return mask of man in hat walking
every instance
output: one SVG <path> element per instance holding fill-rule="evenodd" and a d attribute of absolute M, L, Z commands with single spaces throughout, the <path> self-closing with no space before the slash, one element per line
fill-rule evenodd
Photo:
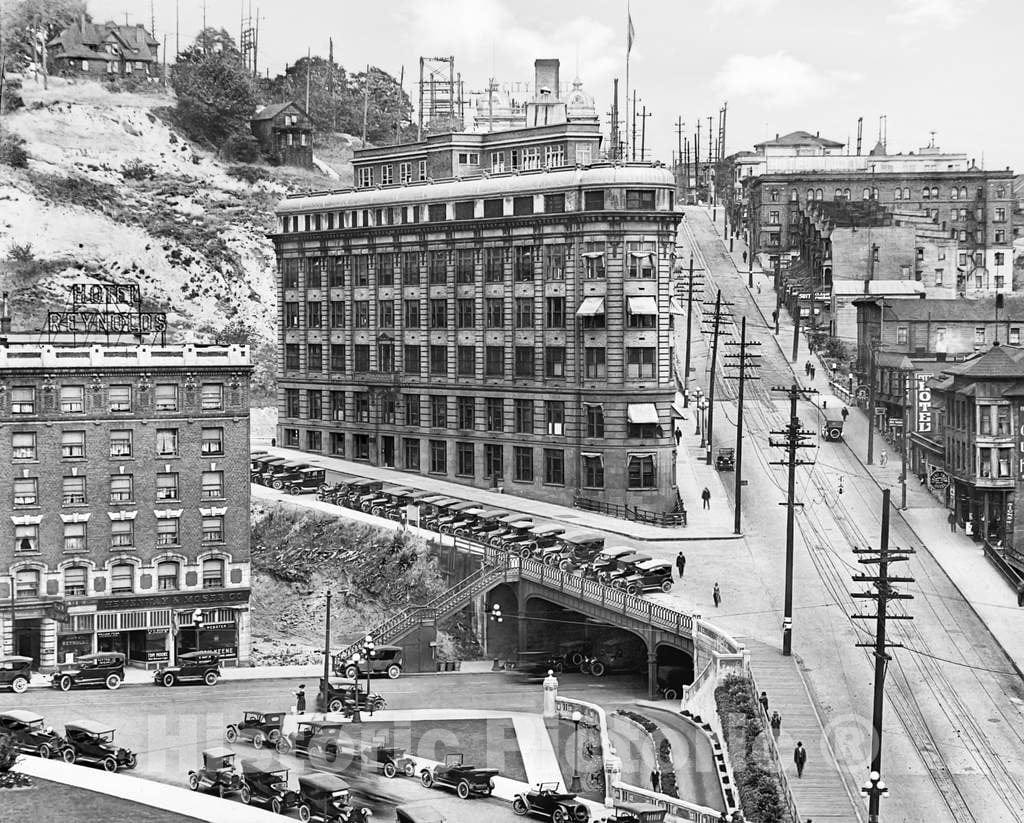
<path fill-rule="evenodd" d="M 798 778 L 802 778 L 802 773 L 806 763 L 807 755 L 806 750 L 803 746 L 801 741 L 798 741 L 794 751 L 794 762 L 796 766 Z"/>
<path fill-rule="evenodd" d="M 680 581 L 682 580 L 684 575 L 686 562 L 686 558 L 683 552 L 681 550 L 676 556 L 675 563 Z"/>

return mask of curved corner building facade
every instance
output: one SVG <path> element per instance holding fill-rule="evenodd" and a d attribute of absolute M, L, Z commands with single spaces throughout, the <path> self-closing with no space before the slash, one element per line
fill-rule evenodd
<path fill-rule="evenodd" d="M 670 282 L 679 214 L 674 211 L 672 173 L 656 164 L 564 164 L 564 156 L 582 157 L 562 127 L 473 135 L 443 135 L 421 143 L 356 153 L 357 189 L 288 198 L 279 207 L 275 240 L 280 276 L 281 365 L 279 375 L 280 445 L 570 505 L 574 497 L 668 511 L 677 500 L 671 414 L 673 398 L 669 320 Z M 449 172 L 465 176 L 438 182 L 426 179 L 427 161 L 434 170 L 439 149 L 450 158 Z M 483 155 L 497 174 L 467 169 Z M 540 169 L 541 156 L 554 162 Z"/>

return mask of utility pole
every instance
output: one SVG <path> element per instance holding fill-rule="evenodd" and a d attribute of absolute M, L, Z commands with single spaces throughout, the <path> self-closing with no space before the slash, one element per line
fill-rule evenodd
<path fill-rule="evenodd" d="M 797 399 L 818 393 L 812 389 L 802 389 L 794 382 L 790 387 L 773 387 L 773 391 L 784 392 L 788 395 L 790 402 L 790 423 L 784 430 L 771 430 L 770 435 L 783 435 L 785 440 L 769 440 L 769 446 L 787 449 L 787 460 L 770 461 L 772 465 L 787 465 L 788 471 L 787 502 L 779 504 L 787 506 L 785 585 L 782 653 L 785 657 L 791 655 L 792 649 L 793 576 L 794 558 L 794 514 L 796 506 L 804 505 L 795 501 L 795 473 L 797 465 L 812 465 L 814 460 L 803 460 L 797 457 L 797 449 L 814 447 L 808 440 L 815 432 L 802 429 L 801 422 L 797 414 Z"/>
<path fill-rule="evenodd" d="M 325 715 L 328 709 L 329 697 L 328 698 L 329 682 L 331 670 L 331 608 L 332 594 L 329 589 L 326 594 L 325 639 L 323 670 L 322 701 L 322 707 Z"/>
<path fill-rule="evenodd" d="M 693 156 L 694 164 L 694 175 L 695 189 L 699 189 L 700 185 L 700 144 L 701 120 L 699 116 L 696 121 L 696 130 L 694 138 L 694 152 Z"/>
<path fill-rule="evenodd" d="M 797 293 L 795 310 L 793 318 L 794 324 L 794 334 L 792 347 L 791 362 L 796 363 L 798 358 L 799 336 L 802 310 L 799 293 Z"/>
<path fill-rule="evenodd" d="M 180 55 L 180 0 L 176 0 L 175 11 L 175 36 L 176 58 Z"/>
<path fill-rule="evenodd" d="M 695 294 L 702 294 L 703 290 L 702 274 L 698 284 L 694 279 L 694 261 L 691 253 L 689 264 L 689 270 L 687 280 L 685 285 L 687 301 L 687 316 L 684 364 L 683 393 L 684 407 L 689 407 L 689 388 L 688 384 L 690 371 L 692 324 L 693 311 L 692 306 Z"/>
<path fill-rule="evenodd" d="M 636 161 L 636 119 L 637 115 L 636 108 L 636 91 L 634 88 L 633 93 L 631 121 L 631 160 Z"/>
<path fill-rule="evenodd" d="M 743 423 L 745 384 L 747 379 L 759 379 L 758 374 L 748 375 L 748 369 L 756 368 L 759 364 L 752 359 L 761 356 L 755 353 L 748 354 L 748 348 L 760 346 L 760 343 L 746 340 L 746 317 L 741 318 L 741 332 L 739 344 L 730 340 L 726 345 L 739 347 L 738 355 L 726 354 L 726 368 L 738 368 L 738 411 L 736 425 L 734 533 L 738 535 L 741 531 L 742 487 L 745 483 L 742 479 Z M 729 362 L 735 359 L 739 362 Z"/>
<path fill-rule="evenodd" d="M 884 702 L 884 684 L 887 666 L 892 658 L 885 649 L 901 647 L 901 643 L 891 643 L 886 641 L 886 620 L 912 620 L 912 615 L 896 615 L 886 613 L 889 600 L 911 600 L 914 596 L 897 592 L 891 584 L 898 583 L 914 583 L 914 577 L 890 577 L 888 563 L 907 561 L 914 551 L 910 549 L 890 549 L 888 545 L 889 533 L 890 489 L 882 492 L 882 522 L 879 548 L 877 552 L 867 548 L 854 550 L 860 564 L 878 566 L 877 575 L 859 574 L 851 576 L 855 582 L 873 584 L 875 591 L 851 592 L 853 598 L 875 600 L 877 605 L 875 614 L 852 614 L 852 619 L 875 620 L 875 637 L 873 642 L 855 644 L 859 647 L 870 648 L 875 659 L 870 773 L 868 781 L 861 790 L 861 794 L 869 798 L 868 823 L 879 823 L 879 799 L 888 796 L 888 790 L 881 778 L 881 745 Z"/>
<path fill-rule="evenodd" d="M 641 162 L 645 162 L 645 146 L 646 124 L 646 119 L 652 115 L 652 113 L 647 113 L 645 103 L 642 108 L 641 119 L 641 156 L 640 158 Z"/>
<path fill-rule="evenodd" d="M 613 160 L 617 160 L 621 158 L 621 139 L 619 133 L 618 89 L 618 78 L 614 78 L 613 83 L 613 97 L 611 115 L 611 129 L 610 150 Z"/>
<path fill-rule="evenodd" d="M 706 428 L 707 435 L 706 456 L 706 464 L 711 466 L 713 445 L 712 436 L 713 430 L 715 388 L 717 372 L 717 358 L 719 338 L 722 331 L 722 307 L 732 305 L 731 303 L 723 303 L 721 291 L 719 288 L 714 307 L 714 317 L 709 322 L 712 327 L 712 355 L 710 367 L 708 398 L 708 416 Z"/>
<path fill-rule="evenodd" d="M 678 145 L 678 156 L 680 165 L 683 163 L 683 129 L 684 123 L 680 115 L 677 118 L 676 128 Z"/>
<path fill-rule="evenodd" d="M 365 148 L 367 132 L 368 104 L 369 85 L 370 75 L 370 67 L 368 63 L 366 69 L 366 73 L 364 77 L 364 92 L 363 109 L 362 132 L 361 137 L 363 145 Z"/>
<path fill-rule="evenodd" d="M 307 47 L 306 79 L 305 102 L 305 111 L 307 115 L 309 114 L 310 102 L 310 78 L 312 69 L 311 62 L 311 48 Z M 364 144 L 365 142 L 365 122 L 364 124 Z"/>

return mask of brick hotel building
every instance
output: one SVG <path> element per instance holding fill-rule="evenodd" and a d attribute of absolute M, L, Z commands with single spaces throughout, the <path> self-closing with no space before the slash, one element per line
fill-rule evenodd
<path fill-rule="evenodd" d="M 280 275 L 281 347 L 279 444 L 475 485 L 499 485 L 509 492 L 569 504 L 576 493 L 595 500 L 665 510 L 676 502 L 671 411 L 674 395 L 668 314 L 678 212 L 673 209 L 673 175 L 660 165 L 595 163 L 601 141 L 598 117 L 578 81 L 566 99 L 557 98 L 557 61 L 537 61 L 537 97 L 527 108 L 528 127 L 496 132 L 439 134 L 414 144 L 362 150 L 354 158 L 356 189 L 288 198 L 278 207 L 275 241 Z"/>
<path fill-rule="evenodd" d="M 4 341 L 0 347 L 0 496 L 9 506 L 0 522 L 0 631 L 3 652 L 29 655 L 44 671 L 81 654 L 99 651 L 124 651 L 133 665 L 154 666 L 180 652 L 199 648 L 219 650 L 228 665 L 249 662 L 249 355 L 246 347 L 208 346 L 45 345 Z"/>

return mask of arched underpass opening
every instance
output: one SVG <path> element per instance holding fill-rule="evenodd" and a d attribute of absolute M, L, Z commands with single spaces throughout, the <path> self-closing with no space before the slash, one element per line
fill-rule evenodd
<path fill-rule="evenodd" d="M 692 683 L 695 675 L 693 657 L 688 653 L 675 647 L 662 643 L 657 646 L 656 650 L 657 672 L 657 684 L 659 693 L 667 699 L 674 700 L 679 698 L 682 693 L 682 686 Z"/>

